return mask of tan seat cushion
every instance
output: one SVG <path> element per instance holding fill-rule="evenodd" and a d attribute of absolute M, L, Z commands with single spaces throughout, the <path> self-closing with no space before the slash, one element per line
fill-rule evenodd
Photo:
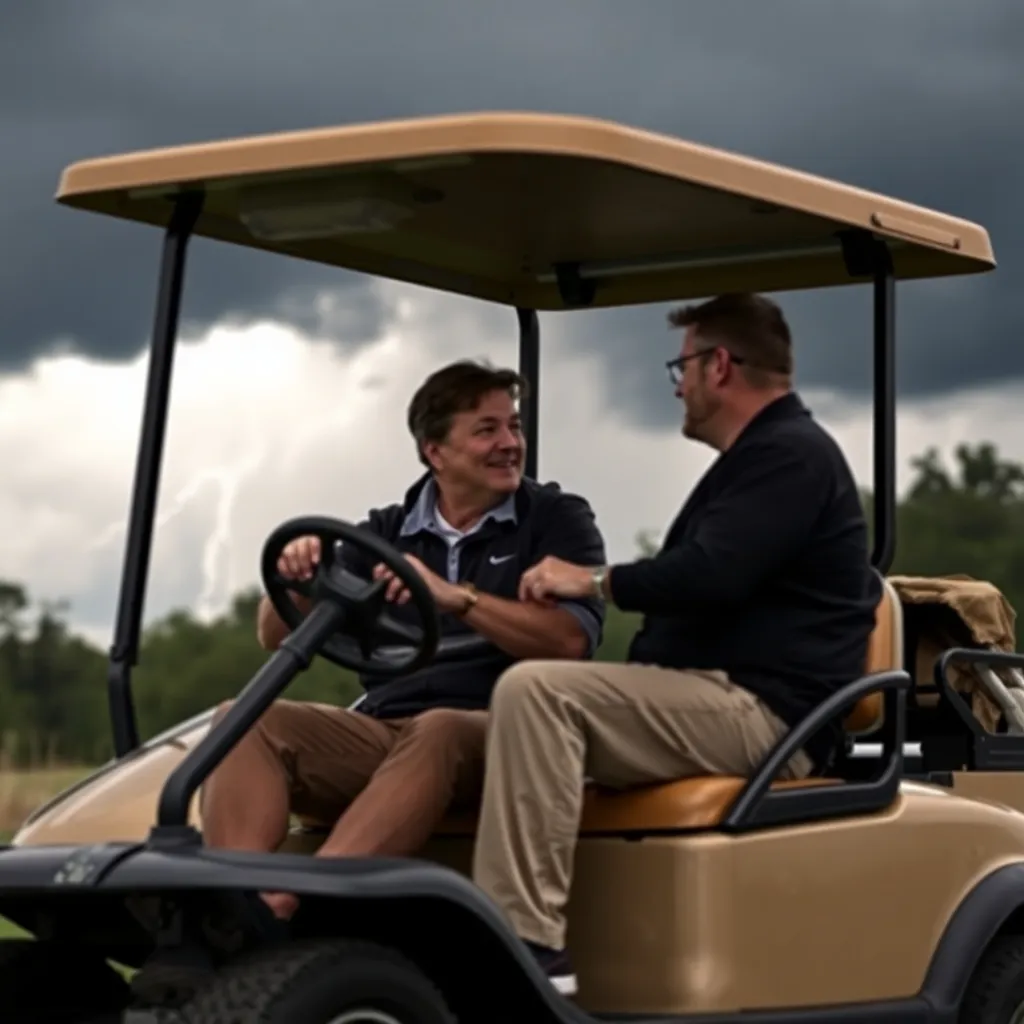
<path fill-rule="evenodd" d="M 610 791 L 591 786 L 586 792 L 580 830 L 581 836 L 586 834 L 708 828 L 719 824 L 747 780 L 740 777 L 718 776 L 701 776 L 625 791 Z M 437 835 L 473 836 L 476 830 L 476 814 L 450 814 L 436 831 Z M 835 779 L 812 778 L 773 784 L 773 789 L 784 789 L 835 784 Z"/>

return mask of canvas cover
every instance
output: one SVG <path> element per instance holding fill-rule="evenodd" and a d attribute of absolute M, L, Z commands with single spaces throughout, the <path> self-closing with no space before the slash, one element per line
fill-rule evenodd
<path fill-rule="evenodd" d="M 991 583 L 963 574 L 926 577 L 898 575 L 888 577 L 904 608 L 904 617 L 916 640 L 916 664 L 908 667 L 919 684 L 931 684 L 936 660 L 949 647 L 969 646 L 989 647 L 1008 652 L 1016 650 L 1015 629 L 1016 612 L 999 589 Z M 950 682 L 957 691 L 969 696 L 974 715 L 986 730 L 995 732 L 1000 718 L 1000 708 L 987 691 L 981 676 L 975 666 L 955 666 L 950 668 Z M 1012 682 L 1000 671 L 999 676 L 1008 686 Z"/>

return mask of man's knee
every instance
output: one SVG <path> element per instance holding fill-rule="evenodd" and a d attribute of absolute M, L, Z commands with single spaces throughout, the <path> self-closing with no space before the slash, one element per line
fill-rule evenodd
<path fill-rule="evenodd" d="M 468 752 L 483 749 L 486 733 L 486 712 L 470 711 L 448 708 L 433 708 L 417 715 L 410 720 L 405 730 L 406 737 L 428 746 L 436 746 L 440 749 L 452 748 Z"/>
<path fill-rule="evenodd" d="M 557 702 L 570 695 L 580 676 L 582 666 L 590 664 L 559 660 L 525 660 L 517 663 L 507 669 L 499 678 L 492 697 L 492 711 L 507 714 L 514 711 L 547 703 Z"/>
<path fill-rule="evenodd" d="M 277 740 L 284 740 L 294 732 L 297 726 L 295 722 L 297 703 L 285 700 L 274 701 L 260 717 L 251 729 L 241 738 L 243 742 L 247 737 L 257 734 Z M 210 726 L 211 730 L 219 725 L 235 705 L 235 700 L 230 699 L 217 704 Z"/>
<path fill-rule="evenodd" d="M 215 709 L 211 722 L 211 728 L 216 727 L 230 711 L 235 702 L 232 700 L 227 700 L 218 704 Z"/>

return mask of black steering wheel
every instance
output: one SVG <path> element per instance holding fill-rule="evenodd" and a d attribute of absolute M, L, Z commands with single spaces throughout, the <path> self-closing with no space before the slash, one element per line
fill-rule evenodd
<path fill-rule="evenodd" d="M 287 521 L 275 529 L 265 542 L 261 558 L 261 573 L 266 593 L 279 617 L 293 631 L 307 618 L 288 592 L 296 592 L 316 603 L 327 600 L 346 611 L 341 627 L 319 647 L 319 653 L 335 664 L 363 675 L 395 676 L 415 671 L 433 660 L 441 637 L 437 606 L 425 581 L 397 549 L 374 533 L 341 520 L 322 516 L 304 516 Z M 413 607 L 418 611 L 421 627 L 401 623 L 386 611 L 388 579 L 367 580 L 339 564 L 336 559 L 338 543 L 351 545 L 370 555 L 373 563 L 382 563 L 395 574 L 408 589 Z M 283 577 L 276 566 L 287 544 L 303 536 L 316 536 L 320 541 L 320 561 L 311 580 L 293 580 Z"/>

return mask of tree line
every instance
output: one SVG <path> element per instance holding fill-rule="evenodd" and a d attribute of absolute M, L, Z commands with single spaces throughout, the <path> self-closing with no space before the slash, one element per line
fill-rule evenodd
<path fill-rule="evenodd" d="M 68 624 L 66 603 L 34 604 L 24 583 L 0 580 L 0 731 L 6 763 L 27 766 L 45 762 L 98 763 L 112 754 L 106 692 L 106 652 L 73 633 Z M 892 572 L 932 576 L 962 572 L 997 584 L 1015 608 L 1024 607 L 1024 466 L 1002 459 L 992 443 L 957 447 L 948 466 L 933 449 L 913 461 L 913 480 L 897 511 L 897 554 Z M 141 733 L 145 738 L 236 694 L 268 657 L 255 640 L 255 616 L 260 594 L 254 589 L 240 592 L 221 616 L 206 624 L 184 609 L 174 611 L 145 629 L 133 688 Z M 347 704 L 361 692 L 354 676 L 319 658 L 285 692 L 289 697 Z M 611 608 L 598 658 L 621 662 L 639 619 Z M 657 536 L 646 531 L 636 538 L 640 554 L 656 549 Z M 870 515 L 871 495 L 865 492 L 863 499 Z"/>

